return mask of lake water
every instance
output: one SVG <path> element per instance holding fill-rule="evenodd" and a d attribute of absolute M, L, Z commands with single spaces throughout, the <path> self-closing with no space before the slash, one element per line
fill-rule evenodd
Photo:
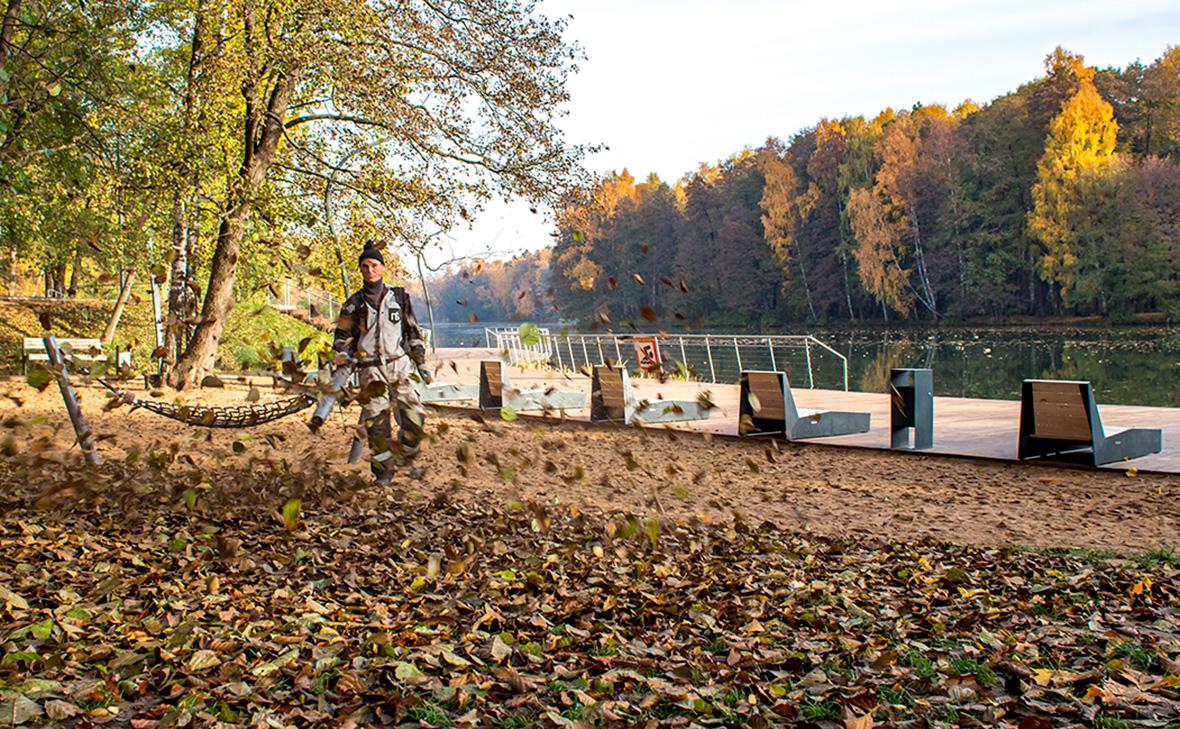
<path fill-rule="evenodd" d="M 1039 330 L 1023 328 L 877 331 L 859 330 L 813 330 L 809 332 L 847 358 L 849 390 L 883 393 L 891 367 L 928 367 L 933 369 L 936 395 L 1017 400 L 1023 378 L 1071 379 L 1090 380 L 1100 403 L 1180 407 L 1180 328 L 1128 327 L 1101 329 L 1046 328 Z M 484 327 L 516 327 L 517 323 L 499 322 L 486 324 L 446 323 L 435 326 L 439 346 L 485 346 Z M 842 388 L 842 372 L 837 359 L 812 349 L 816 387 Z M 728 348 L 714 346 L 714 368 L 718 381 L 736 381 L 738 369 L 736 355 Z M 806 367 L 799 356 L 787 356 L 779 351 L 774 366 L 788 371 L 795 386 L 806 386 Z M 741 354 L 745 369 L 770 368 L 770 354 L 755 349 Z M 709 370 L 703 352 L 686 354 L 694 371 L 708 380 Z M 556 333 L 562 325 L 548 323 L 549 330 Z M 676 352 L 665 352 L 665 359 L 679 358 Z"/>

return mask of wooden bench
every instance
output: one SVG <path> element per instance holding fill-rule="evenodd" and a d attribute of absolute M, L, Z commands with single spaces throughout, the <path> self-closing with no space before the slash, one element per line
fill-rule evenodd
<path fill-rule="evenodd" d="M 835 436 L 866 432 L 870 429 L 870 414 L 858 412 L 824 411 L 805 410 L 797 408 L 785 373 L 780 371 L 742 371 L 740 384 L 739 434 L 745 436 L 780 435 L 789 440 Z"/>
<path fill-rule="evenodd" d="M 104 363 L 108 361 L 108 357 L 103 350 L 101 340 L 96 338 L 65 338 L 56 340 L 64 355 L 75 362 L 81 364 L 88 362 L 93 363 Z M 29 363 L 35 361 L 49 362 L 49 358 L 43 339 L 36 337 L 23 337 L 22 373 L 27 373 Z"/>
<path fill-rule="evenodd" d="M 607 365 L 595 365 L 592 372 L 591 405 L 591 420 L 595 422 L 621 422 L 629 425 L 636 422 L 648 424 L 708 419 L 710 411 L 694 401 L 676 400 L 638 400 L 631 389 L 628 371 L 624 368 Z"/>
<path fill-rule="evenodd" d="M 581 409 L 585 407 L 586 397 L 583 392 L 559 391 L 551 388 L 544 390 L 522 390 L 514 387 L 503 368 L 502 362 L 495 360 L 480 361 L 479 407 L 483 410 L 496 410 L 507 407 L 515 411 L 545 411 Z"/>
<path fill-rule="evenodd" d="M 1096 466 L 1141 457 L 1162 451 L 1162 434 L 1160 429 L 1126 428 L 1104 428 L 1093 396 L 1091 382 L 1085 381 L 1024 380 L 1022 390 L 1018 453 L 1019 459 L 1048 458 L 1086 463 Z"/>

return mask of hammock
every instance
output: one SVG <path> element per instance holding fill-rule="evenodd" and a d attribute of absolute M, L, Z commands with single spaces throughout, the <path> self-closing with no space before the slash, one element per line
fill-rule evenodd
<path fill-rule="evenodd" d="M 114 387 L 101 378 L 97 378 L 101 384 L 134 409 L 141 408 L 189 425 L 214 428 L 249 428 L 289 416 L 315 404 L 317 400 L 310 395 L 302 394 L 272 402 L 233 406 L 210 406 L 177 404 L 156 400 L 141 399 Z"/>

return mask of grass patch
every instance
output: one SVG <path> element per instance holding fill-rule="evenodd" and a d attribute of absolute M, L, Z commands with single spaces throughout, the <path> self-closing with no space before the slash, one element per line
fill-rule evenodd
<path fill-rule="evenodd" d="M 454 723 L 449 713 L 437 706 L 428 703 L 424 705 L 410 708 L 407 712 L 407 716 L 417 721 L 429 724 L 436 727 L 453 727 Z"/>
<path fill-rule="evenodd" d="M 1147 551 L 1133 556 L 1133 560 L 1141 567 L 1146 568 L 1151 568 L 1167 566 L 1172 567 L 1180 566 L 1180 554 L 1168 549 L 1156 549 Z"/>
<path fill-rule="evenodd" d="M 841 718 L 843 713 L 840 707 L 835 702 L 826 700 L 819 702 L 805 702 L 800 707 L 800 716 L 805 719 L 814 720 L 837 720 Z"/>
<path fill-rule="evenodd" d="M 272 369 L 277 362 L 270 346 L 297 345 L 308 337 L 319 343 L 330 344 L 331 335 L 270 307 L 259 295 L 252 299 L 237 304 L 230 312 L 218 351 L 217 367 L 222 370 Z M 113 309 L 113 302 L 88 300 L 59 300 L 34 303 L 0 302 L 0 373 L 20 373 L 24 337 L 40 337 L 43 332 L 38 316 L 43 312 L 51 319 L 54 333 L 60 338 L 97 338 L 101 336 Z M 115 349 L 132 351 L 133 370 L 140 373 L 147 369 L 156 345 L 151 301 L 142 296 L 138 302 L 130 301 L 125 308 L 115 335 L 107 349 L 112 358 Z"/>
<path fill-rule="evenodd" d="M 936 672 L 932 663 L 923 653 L 915 648 L 910 648 L 905 655 L 905 659 L 908 665 L 914 669 L 915 675 L 921 678 L 933 678 Z"/>
<path fill-rule="evenodd" d="M 1110 654 L 1112 659 L 1125 659 L 1131 663 L 1138 670 L 1146 672 L 1150 670 L 1154 663 L 1154 657 L 1152 653 L 1138 644 L 1129 642 L 1124 642 L 1114 646 Z"/>
<path fill-rule="evenodd" d="M 997 680 L 995 673 L 991 668 L 973 659 L 962 656 L 952 658 L 949 670 L 952 675 L 966 676 L 971 675 L 975 676 L 982 686 L 988 687 L 995 684 Z"/>

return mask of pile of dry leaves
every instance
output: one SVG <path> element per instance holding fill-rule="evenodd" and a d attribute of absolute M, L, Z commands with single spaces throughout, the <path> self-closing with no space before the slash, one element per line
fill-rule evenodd
<path fill-rule="evenodd" d="M 1180 606 L 1177 561 L 1169 552 L 1127 561 L 1084 554 L 816 536 L 757 523 L 706 524 L 663 516 L 581 510 L 554 502 L 481 499 L 369 487 L 352 475 L 293 471 L 284 462 L 262 458 L 201 470 L 168 453 L 139 456 L 86 471 L 72 471 L 47 454 L 21 452 L 7 440 L 0 472 L 0 724 L 152 727 L 226 725 L 285 727 L 395 725 L 521 727 L 726 726 L 1010 726 L 1025 729 L 1072 726 L 1175 726 L 1180 713 Z"/>

